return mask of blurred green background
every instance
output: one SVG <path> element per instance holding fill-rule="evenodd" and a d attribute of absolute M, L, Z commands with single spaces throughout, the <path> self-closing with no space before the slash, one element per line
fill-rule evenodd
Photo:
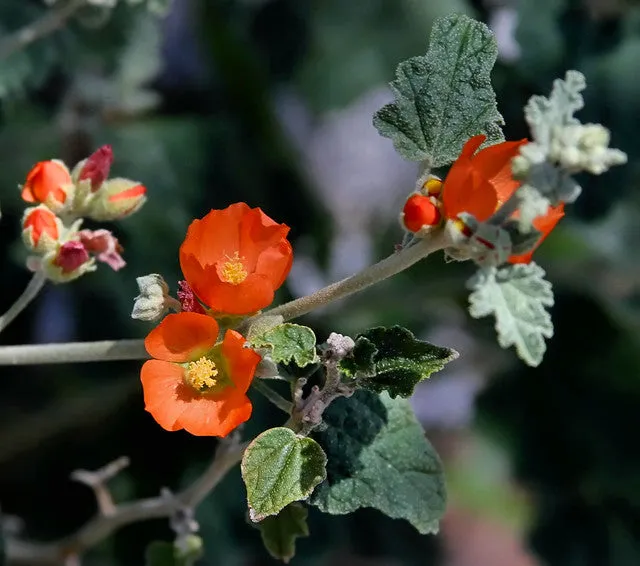
<path fill-rule="evenodd" d="M 57 157 L 74 164 L 102 144 L 112 144 L 116 158 L 112 173 L 142 181 L 149 189 L 149 201 L 138 215 L 111 226 L 126 249 L 127 268 L 117 273 L 102 269 L 67 286 L 48 286 L 35 303 L 0 336 L 2 344 L 143 337 L 150 327 L 129 319 L 138 276 L 157 271 L 174 287 L 180 276 L 176 252 L 191 219 L 241 199 L 291 226 L 297 262 L 280 300 L 306 293 L 390 253 L 401 237 L 396 216 L 416 177 L 415 165 L 402 161 L 371 125 L 371 114 L 391 98 L 386 86 L 400 60 L 425 52 L 433 19 L 460 10 L 485 21 L 496 33 L 501 53 L 493 77 L 509 140 L 527 136 L 521 109 L 531 94 L 549 92 L 553 80 L 572 67 L 585 73 L 588 84 L 582 122 L 601 122 L 612 130 L 612 145 L 629 153 L 629 164 L 600 177 L 583 179 L 584 193 L 536 256 L 556 288 L 555 335 L 542 366 L 528 370 L 511 351 L 499 351 L 490 320 L 474 321 L 466 313 L 465 281 L 474 268 L 433 258 L 355 298 L 307 318 L 322 340 L 331 331 L 353 334 L 371 325 L 403 323 L 422 337 L 460 350 L 461 358 L 418 390 L 412 403 L 444 460 L 451 499 L 439 536 L 419 536 L 409 525 L 366 510 L 345 518 L 310 512 L 311 538 L 299 540 L 295 565 L 563 566 L 640 565 L 640 348 L 640 142 L 640 6 L 619 0 L 174 0 L 165 19 L 120 0 L 115 9 L 86 8 L 67 26 L 0 62 L 1 311 L 5 311 L 29 281 L 19 240 L 19 222 L 24 205 L 16 188 L 35 161 Z M 7 531 L 42 540 L 55 539 L 82 525 L 96 509 L 91 491 L 68 478 L 76 468 L 95 469 L 124 454 L 132 465 L 112 482 L 117 500 L 156 495 L 164 485 L 177 489 L 199 473 L 211 457 L 216 440 L 164 432 L 144 410 L 138 376 L 140 362 L 0 369 L 0 498 Z M 237 469 L 197 510 L 207 553 L 201 564 L 231 566 L 271 564 L 257 531 L 246 524 L 243 489 Z M 130 525 L 89 553 L 83 565 L 142 566 L 145 546 L 153 539 L 172 539 L 167 520 Z M 1 0 L 0 39 L 42 16 L 48 9 L 41 0 Z M 245 429 L 247 437 L 279 421 L 261 398 L 255 398 L 255 415 Z"/>

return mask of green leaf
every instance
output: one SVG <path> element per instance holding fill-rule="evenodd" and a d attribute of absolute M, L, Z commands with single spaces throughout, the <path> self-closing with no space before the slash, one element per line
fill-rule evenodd
<path fill-rule="evenodd" d="M 373 328 L 358 336 L 352 356 L 341 361 L 341 368 L 347 375 L 356 377 L 361 386 L 379 393 L 385 390 L 393 397 L 410 397 L 417 383 L 429 377 L 433 373 L 441 370 L 445 364 L 458 357 L 458 352 L 449 348 L 436 346 L 425 341 L 417 340 L 409 330 L 399 326 L 389 328 L 381 327 Z"/>
<path fill-rule="evenodd" d="M 551 338 L 553 334 L 553 326 L 550 315 L 545 308 L 554 305 L 554 298 L 551 284 L 544 279 L 545 271 L 534 263 L 513 265 L 499 269 L 494 267 L 479 270 L 467 285 L 471 290 L 469 311 L 472 317 L 479 318 L 493 314 L 497 320 L 495 326 L 498 336 L 498 341 L 501 347 L 515 346 L 518 355 L 529 365 L 534 367 L 540 364 L 546 351 L 545 338 Z"/>
<path fill-rule="evenodd" d="M 245 451 L 241 466 L 242 476 L 246 486 L 250 516 L 253 521 L 260 521 L 269 516 L 277 514 L 290 503 L 307 499 L 315 487 L 326 478 L 326 456 L 319 444 L 311 438 L 297 436 L 290 428 L 280 427 L 267 430 L 254 439 Z"/>
<path fill-rule="evenodd" d="M 292 361 L 300 367 L 316 362 L 317 358 L 316 351 L 316 338 L 314 332 L 308 327 L 290 323 L 283 323 L 268 330 L 259 336 L 255 336 L 249 339 L 250 344 L 254 347 L 267 347 L 271 348 L 271 357 L 275 363 L 288 363 Z"/>
<path fill-rule="evenodd" d="M 299 503 L 293 503 L 286 506 L 278 515 L 269 517 L 263 520 L 257 525 L 261 532 L 262 540 L 265 547 L 271 556 L 284 562 L 287 563 L 295 556 L 295 542 L 297 538 L 309 536 L 309 531 L 307 523 L 308 509 Z"/>
<path fill-rule="evenodd" d="M 504 140 L 500 126 L 505 122 L 497 109 L 495 94 L 491 86 L 490 73 L 497 56 L 497 44 L 491 31 L 482 23 L 463 15 L 453 14 L 437 20 L 433 28 L 427 53 L 400 63 L 397 69 L 396 78 L 390 85 L 396 100 L 375 113 L 374 124 L 380 134 L 391 139 L 397 151 L 406 159 L 426 162 L 429 167 L 440 167 L 453 162 L 458 156 L 464 143 L 475 134 L 487 134 L 487 144 L 493 144 Z"/>
<path fill-rule="evenodd" d="M 327 480 L 318 487 L 312 496 L 311 503 L 323 511 L 332 514 L 347 514 L 364 507 L 376 508 L 390 517 L 406 519 L 422 534 L 436 532 L 446 504 L 446 492 L 441 461 L 430 443 L 426 440 L 422 426 L 418 423 L 408 402 L 403 399 L 392 399 L 386 394 L 379 395 L 359 389 L 351 398 L 340 398 L 333 402 L 323 415 L 327 429 L 313 433 L 328 455 Z"/>

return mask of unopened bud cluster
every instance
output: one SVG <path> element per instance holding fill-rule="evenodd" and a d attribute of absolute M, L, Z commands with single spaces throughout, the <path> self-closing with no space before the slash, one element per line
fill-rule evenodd
<path fill-rule="evenodd" d="M 40 161 L 31 169 L 21 190 L 23 200 L 34 205 L 25 210 L 22 221 L 22 238 L 29 251 L 36 254 L 36 260 L 30 258 L 27 265 L 36 266 L 53 282 L 67 282 L 96 269 L 96 261 L 106 263 L 115 271 L 126 265 L 120 254 L 123 250 L 118 241 L 109 230 L 103 229 L 92 230 L 80 229 L 85 218 L 97 221 L 106 221 L 124 218 L 139 210 L 146 200 L 146 188 L 139 183 L 121 178 L 108 179 L 113 159 L 113 154 L 110 146 L 103 146 L 86 159 L 77 164 L 71 172 L 61 160 Z"/>

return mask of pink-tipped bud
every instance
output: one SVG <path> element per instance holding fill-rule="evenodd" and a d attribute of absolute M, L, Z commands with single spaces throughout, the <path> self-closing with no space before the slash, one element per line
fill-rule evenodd
<path fill-rule="evenodd" d="M 78 181 L 90 180 L 91 185 L 91 192 L 95 192 L 99 190 L 108 177 L 113 161 L 113 153 L 110 145 L 104 145 L 97 150 L 90 156 L 86 159 L 78 176 Z"/>
<path fill-rule="evenodd" d="M 27 208 L 24 213 L 22 221 L 22 238 L 26 246 L 32 251 L 39 253 L 47 253 L 55 248 L 61 236 L 63 229 L 62 221 L 47 207 L 43 205 L 38 205 L 40 206 Z"/>
<path fill-rule="evenodd" d="M 82 230 L 78 232 L 80 241 L 88 252 L 95 254 L 97 260 L 107 264 L 116 272 L 127 264 L 119 254 L 124 250 L 118 241 L 109 230 L 103 229 L 93 231 L 89 230 Z"/>
<path fill-rule="evenodd" d="M 61 245 L 55 250 L 43 257 L 40 267 L 49 280 L 58 283 L 67 282 L 76 279 L 85 273 L 96 270 L 95 260 L 90 257 L 88 252 L 84 245 L 79 240 L 70 240 Z"/>
<path fill-rule="evenodd" d="M 146 200 L 146 189 L 143 185 L 127 179 L 116 178 L 105 182 L 102 186 L 101 190 L 96 193 L 94 198 L 91 202 L 87 216 L 95 220 L 102 221 L 106 221 L 120 219 L 128 216 L 139 210 Z"/>
<path fill-rule="evenodd" d="M 409 231 L 415 233 L 419 232 L 424 227 L 437 225 L 441 220 L 441 215 L 437 206 L 432 202 L 430 198 L 420 194 L 414 194 L 409 197 L 404 206 L 403 211 L 401 216 L 404 227 Z"/>

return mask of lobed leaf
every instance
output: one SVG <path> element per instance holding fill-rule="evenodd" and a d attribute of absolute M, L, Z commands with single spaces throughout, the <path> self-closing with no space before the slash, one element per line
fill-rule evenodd
<path fill-rule="evenodd" d="M 401 62 L 396 71 L 396 80 L 390 84 L 396 101 L 385 106 L 374 115 L 374 124 L 380 134 L 391 139 L 397 151 L 408 160 L 423 161 L 431 168 L 447 165 L 457 158 L 464 143 L 471 137 L 480 133 L 487 134 L 487 144 L 493 144 L 504 140 L 500 126 L 505 122 L 499 112 L 490 79 L 490 73 L 497 56 L 497 44 L 494 36 L 487 26 L 464 15 L 454 14 L 436 20 L 432 30 L 427 54 Z"/>
<path fill-rule="evenodd" d="M 301 368 L 317 361 L 316 347 L 316 338 L 314 333 L 309 327 L 290 323 L 284 323 L 276 326 L 259 335 L 250 337 L 249 342 L 254 348 L 266 347 L 270 349 L 270 358 L 277 363 L 286 363 L 293 362 Z"/>
<path fill-rule="evenodd" d="M 528 365 L 535 367 L 541 363 L 546 349 L 545 338 L 553 337 L 553 326 L 550 315 L 545 308 L 554 305 L 554 298 L 551 284 L 544 279 L 545 271 L 534 263 L 512 265 L 498 269 L 493 267 L 480 270 L 468 283 L 471 290 L 469 311 L 472 317 L 479 318 L 493 314 L 496 320 L 495 326 L 500 346 L 504 348 L 514 345 L 518 354 Z"/>
<path fill-rule="evenodd" d="M 417 383 L 429 377 L 433 373 L 441 370 L 445 364 L 458 357 L 458 353 L 450 348 L 440 347 L 425 341 L 417 340 L 411 331 L 399 326 L 389 328 L 381 327 L 373 328 L 358 336 L 352 356 L 342 360 L 340 369 L 349 376 L 358 377 L 358 385 L 379 393 L 386 390 L 392 397 L 407 397 L 411 396 Z"/>
<path fill-rule="evenodd" d="M 446 493 L 442 464 L 435 450 L 425 438 L 423 428 L 418 422 L 408 402 L 403 399 L 391 399 L 387 394 L 377 395 L 369 391 L 359 390 L 351 398 L 340 398 L 333 402 L 322 416 L 328 428 L 312 433 L 328 455 L 327 478 L 315 491 L 310 502 L 324 512 L 335 514 L 347 514 L 364 507 L 373 507 L 391 517 L 408 520 L 421 534 L 438 532 L 440 520 L 445 511 Z"/>

